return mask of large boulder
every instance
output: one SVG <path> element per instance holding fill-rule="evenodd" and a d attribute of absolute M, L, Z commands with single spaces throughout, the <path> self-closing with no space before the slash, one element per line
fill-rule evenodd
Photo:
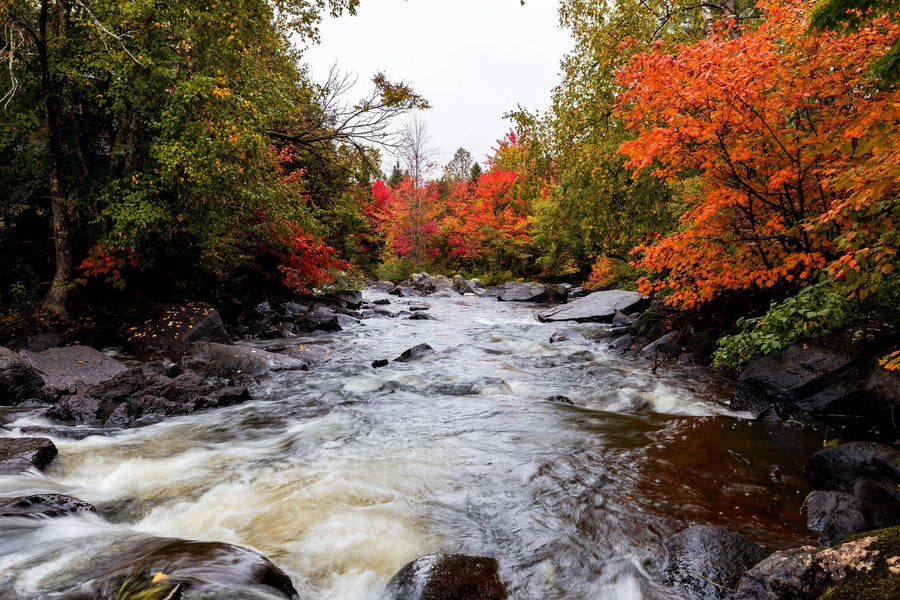
<path fill-rule="evenodd" d="M 0 406 L 13 406 L 36 396 L 38 392 L 44 385 L 44 381 L 36 369 L 22 356 L 4 347 L 0 347 Z"/>
<path fill-rule="evenodd" d="M 768 553 L 761 547 L 737 533 L 721 527 L 706 525 L 697 525 L 680 532 L 667 540 L 665 544 L 668 554 L 668 560 L 665 572 L 665 583 L 676 588 L 687 598 L 694 600 L 720 599 L 726 597 L 728 589 L 732 589 L 743 574 L 754 565 L 765 558 Z"/>
<path fill-rule="evenodd" d="M 163 316 L 147 321 L 128 338 L 126 345 L 129 351 L 140 354 L 147 353 L 167 352 L 176 353 L 184 352 L 193 342 L 213 342 L 225 344 L 231 343 L 218 312 L 206 304 L 192 303 L 187 305 L 168 308 Z"/>
<path fill-rule="evenodd" d="M 612 321 L 617 312 L 629 312 L 637 310 L 646 303 L 646 298 L 637 292 L 618 290 L 608 290 L 593 293 L 565 304 L 549 309 L 538 314 L 538 319 L 543 322 L 565 321 L 588 322 L 608 322 Z"/>
<path fill-rule="evenodd" d="M 31 352 L 26 350 L 21 353 L 40 374 L 48 388 L 55 390 L 70 390 L 108 380 L 127 369 L 125 365 L 91 347 L 78 345 L 74 346 L 50 348 L 39 353 Z"/>
<path fill-rule="evenodd" d="M 129 539 L 113 544 L 103 555 L 87 559 L 78 579 L 86 582 L 80 586 L 86 593 L 75 598 L 107 598 L 152 599 L 201 598 L 213 600 L 232 600 L 256 598 L 280 598 L 296 600 L 299 596 L 289 577 L 267 558 L 252 550 L 227 543 L 192 541 L 173 538 L 149 538 L 139 540 Z"/>
<path fill-rule="evenodd" d="M 756 565 L 741 578 L 729 600 L 851 600 L 900 598 L 900 528 L 892 528 L 868 533 L 831 548 L 821 549 L 810 546 L 774 553 Z"/>
<path fill-rule="evenodd" d="M 195 373 L 205 377 L 229 378 L 239 374 L 255 378 L 266 375 L 271 371 L 294 370 L 306 370 L 310 363 L 299 358 L 245 346 L 210 343 L 196 343 L 181 359 L 179 364 L 182 371 Z"/>
<path fill-rule="evenodd" d="M 842 330 L 813 340 L 791 345 L 778 356 L 764 356 L 752 361 L 740 375 L 731 400 L 731 409 L 760 413 L 772 405 L 781 417 L 804 415 L 821 416 L 830 413 L 857 414 L 862 406 L 859 401 L 864 392 L 864 377 L 870 367 L 884 334 L 881 330 L 873 328 L 854 328 Z"/>
<path fill-rule="evenodd" d="M 811 483 L 822 488 L 850 493 L 854 493 L 860 481 L 866 480 L 883 483 L 892 488 L 900 487 L 900 450 L 889 446 L 872 442 L 853 442 L 819 450 L 809 460 L 804 469 L 804 473 Z"/>
<path fill-rule="evenodd" d="M 438 554 L 421 557 L 407 564 L 390 580 L 383 596 L 383 600 L 503 600 L 507 598 L 507 591 L 499 576 L 498 563 L 494 558 L 456 554 Z"/>
<path fill-rule="evenodd" d="M 304 315 L 299 324 L 305 331 L 336 331 L 341 329 L 339 315 L 331 309 L 325 306 L 317 306 Z"/>
<path fill-rule="evenodd" d="M 393 360 L 397 362 L 414 362 L 426 356 L 434 353 L 434 350 L 429 344 L 423 343 L 410 348 L 406 350 Z"/>
<path fill-rule="evenodd" d="M 497 291 L 497 298 L 499 301 L 512 302 L 532 302 L 537 303 L 550 302 L 561 298 L 560 294 L 550 287 L 544 285 L 529 283 L 509 282 L 500 287 Z"/>
<path fill-rule="evenodd" d="M 238 368 L 232 372 L 220 366 L 209 365 L 209 369 L 217 369 L 212 377 L 206 369 L 202 374 L 191 371 L 181 371 L 179 367 L 159 362 L 151 362 L 128 370 L 107 381 L 81 389 L 75 394 L 62 396 L 46 413 L 49 418 L 69 422 L 116 427 L 126 427 L 154 423 L 166 417 L 190 414 L 201 410 L 232 405 L 248 400 L 250 396 L 247 386 L 253 379 Z M 230 367 L 241 366 L 240 358 Z"/>
<path fill-rule="evenodd" d="M 40 438 L 29 438 L 0 438 L 0 473 L 17 473 L 33 467 L 40 469 L 46 468 L 58 454 L 57 448 L 50 439 Z"/>
<path fill-rule="evenodd" d="M 826 547 L 832 546 L 855 534 L 889 526 L 897 518 L 891 510 L 851 494 L 837 491 L 827 491 L 817 490 L 809 494 L 806 503 L 809 529 L 820 532 L 819 545 Z"/>
<path fill-rule="evenodd" d="M 95 507 L 84 501 L 70 496 L 59 494 L 36 494 L 30 496 L 0 499 L 0 516 L 6 517 L 11 516 L 23 516 L 37 518 L 53 518 L 73 515 L 86 512 L 96 512 Z"/>

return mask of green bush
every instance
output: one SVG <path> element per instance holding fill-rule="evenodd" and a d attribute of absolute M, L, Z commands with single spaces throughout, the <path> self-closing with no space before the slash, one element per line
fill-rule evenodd
<path fill-rule="evenodd" d="M 736 322 L 742 331 L 734 335 L 721 338 L 713 358 L 714 366 L 737 370 L 742 369 L 750 360 L 759 355 L 778 354 L 792 344 L 803 338 L 813 338 L 850 324 L 851 319 L 860 317 L 859 307 L 827 282 L 807 286 L 797 294 L 779 303 L 772 302 L 767 313 L 761 317 L 740 319 Z"/>
<path fill-rule="evenodd" d="M 398 283 L 406 279 L 411 275 L 417 272 L 416 266 L 410 261 L 398 258 L 388 258 L 376 269 L 376 276 L 380 279 Z"/>

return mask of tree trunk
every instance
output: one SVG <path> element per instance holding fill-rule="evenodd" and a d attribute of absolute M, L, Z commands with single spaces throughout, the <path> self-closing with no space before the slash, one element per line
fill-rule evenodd
<path fill-rule="evenodd" d="M 59 92 L 50 72 L 48 50 L 47 26 L 49 6 L 47 0 L 42 0 L 41 5 L 38 47 L 48 140 L 47 144 L 52 230 L 55 258 L 55 271 L 51 286 L 44 300 L 42 308 L 45 312 L 58 317 L 66 317 L 68 313 L 67 308 L 73 268 L 68 215 L 67 194 L 63 165 L 64 157 L 61 135 L 60 102 Z M 59 21 L 58 25 L 59 42 L 63 44 L 68 36 L 68 6 L 60 0 L 57 4 Z"/>

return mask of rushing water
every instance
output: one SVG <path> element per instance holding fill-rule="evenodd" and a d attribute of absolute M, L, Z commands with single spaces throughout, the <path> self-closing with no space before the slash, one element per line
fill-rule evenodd
<path fill-rule="evenodd" d="M 602 330 L 602 325 L 541 324 L 534 319 L 535 306 L 498 303 L 495 299 L 469 297 L 456 299 L 393 300 L 394 311 L 409 303 L 429 305 L 433 320 L 375 317 L 342 332 L 311 335 L 294 341 L 326 348 L 330 361 L 307 372 L 279 373 L 261 382 L 253 402 L 106 436 L 53 438 L 61 454 L 47 471 L 0 477 L 0 496 L 53 492 L 76 496 L 94 504 L 100 514 L 35 521 L 0 518 L 0 598 L 45 598 L 78 584 L 87 559 L 145 534 L 228 542 L 259 550 L 287 572 L 303 598 L 318 600 L 375 600 L 392 574 L 413 558 L 437 551 L 496 556 L 513 599 L 630 599 L 675 597 L 657 581 L 664 560 L 663 539 L 692 522 L 726 525 L 775 550 L 811 540 L 799 511 L 807 490 L 799 469 L 822 439 L 778 425 L 751 422 L 727 410 L 724 386 L 702 371 L 623 360 L 595 341 L 548 343 L 552 333 L 566 326 L 590 336 Z M 372 369 L 372 360 L 395 357 L 408 347 L 427 341 L 438 352 L 419 361 Z M 51 425 L 28 411 L 6 413 L 12 435 L 25 426 Z M 546 400 L 558 394 L 572 399 L 574 406 Z M 781 483 L 770 478 L 776 464 L 785 472 Z"/>

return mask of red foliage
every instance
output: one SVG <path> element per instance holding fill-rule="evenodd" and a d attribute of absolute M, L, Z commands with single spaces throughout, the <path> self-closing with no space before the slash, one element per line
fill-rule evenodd
<path fill-rule="evenodd" d="M 869 78 L 866 66 L 887 51 L 900 35 L 900 24 L 877 18 L 853 33 L 808 32 L 809 0 L 775 0 L 762 4 L 768 17 L 760 28 L 732 39 L 725 36 L 677 46 L 668 53 L 660 42 L 655 52 L 636 55 L 617 78 L 626 90 L 620 95 L 618 110 L 640 134 L 620 148 L 635 169 L 652 168 L 661 179 L 690 178 L 681 231 L 641 246 L 637 265 L 665 275 L 664 281 L 643 281 L 642 292 L 667 287 L 674 290 L 669 302 L 689 307 L 728 291 L 800 285 L 825 268 L 842 277 L 853 277 L 864 271 L 870 275 L 857 286 L 862 295 L 894 267 L 896 234 L 890 216 L 896 212 L 900 180 L 900 96 L 896 89 L 883 89 Z"/>
<path fill-rule="evenodd" d="M 265 248 L 265 252 L 276 258 L 280 264 L 276 267 L 281 275 L 281 281 L 284 286 L 296 293 L 303 294 L 310 293 L 313 287 L 331 283 L 335 280 L 333 271 L 350 268 L 350 264 L 346 261 L 336 257 L 336 250 L 322 241 L 316 239 L 296 223 L 286 222 L 283 230 L 273 234 L 274 242 Z"/>
<path fill-rule="evenodd" d="M 106 283 L 115 283 L 121 281 L 123 272 L 129 267 L 137 267 L 139 263 L 135 250 L 129 246 L 105 248 L 102 244 L 96 244 L 90 250 L 87 258 L 76 268 L 88 277 L 103 277 Z"/>

